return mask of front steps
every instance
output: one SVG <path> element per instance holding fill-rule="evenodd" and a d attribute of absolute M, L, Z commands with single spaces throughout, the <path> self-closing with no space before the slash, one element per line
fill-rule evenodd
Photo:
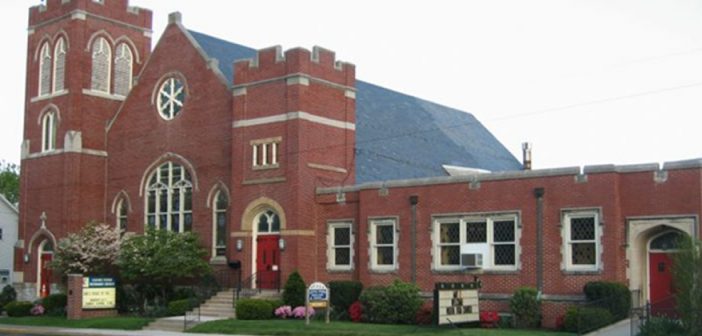
<path fill-rule="evenodd" d="M 223 318 L 235 318 L 234 305 L 234 300 L 235 294 L 233 289 L 229 289 L 219 292 L 204 303 L 199 307 L 200 311 L 200 316 L 207 316 Z M 197 315 L 197 307 L 195 309 L 189 312 L 188 315 Z"/>

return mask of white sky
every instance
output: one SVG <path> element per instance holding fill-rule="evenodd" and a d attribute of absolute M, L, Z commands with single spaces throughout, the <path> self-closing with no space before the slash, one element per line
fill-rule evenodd
<path fill-rule="evenodd" d="M 359 79 L 473 113 L 521 161 L 521 141 L 533 142 L 535 168 L 611 163 L 619 164 L 668 161 L 702 157 L 702 0 L 653 0 L 456 1 L 371 1 L 301 0 L 291 1 L 131 0 L 132 5 L 154 10 L 154 45 L 164 29 L 169 12 L 180 11 L 187 28 L 256 48 L 280 44 L 284 48 L 321 46 L 336 51 L 337 58 L 355 64 Z M 0 124 L 0 159 L 18 163 L 22 134 L 28 7 L 39 4 L 39 0 L 1 0 L 0 21 L 5 35 L 5 50 L 0 57 L 2 116 Z"/>

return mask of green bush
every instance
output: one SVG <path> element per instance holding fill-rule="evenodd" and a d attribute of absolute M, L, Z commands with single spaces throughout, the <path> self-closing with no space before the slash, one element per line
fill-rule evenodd
<path fill-rule="evenodd" d="M 196 296 L 196 291 L 189 287 L 181 287 L 176 289 L 175 289 L 170 296 L 170 301 L 181 300 L 195 298 Z"/>
<path fill-rule="evenodd" d="M 0 313 L 2 313 L 5 305 L 11 302 L 16 300 L 16 298 L 17 294 L 15 289 L 10 285 L 6 285 L 0 293 Z"/>
<path fill-rule="evenodd" d="M 283 301 L 286 305 L 290 305 L 291 307 L 304 306 L 305 302 L 306 285 L 300 274 L 296 270 L 289 275 L 284 288 L 283 297 Z"/>
<path fill-rule="evenodd" d="M 30 315 L 30 311 L 34 305 L 33 303 L 25 301 L 13 301 L 3 306 L 9 317 L 22 317 Z"/>
<path fill-rule="evenodd" d="M 60 293 L 58 294 L 53 294 L 49 295 L 41 300 L 41 303 L 45 309 L 47 315 L 57 316 L 61 316 L 65 314 L 66 310 L 67 302 L 67 295 Z"/>
<path fill-rule="evenodd" d="M 193 307 L 191 303 L 190 299 L 183 299 L 181 300 L 174 300 L 169 302 L 167 306 L 167 315 L 172 316 L 179 316 L 183 315 Z"/>
<path fill-rule="evenodd" d="M 569 307 L 566 313 L 564 324 L 565 330 L 571 332 L 576 332 L 580 334 L 601 328 L 613 322 L 613 316 L 608 309 L 597 307 Z"/>
<path fill-rule="evenodd" d="M 338 312 L 346 312 L 351 304 L 359 299 L 361 293 L 364 285 L 359 281 L 332 281 L 329 283 L 330 295 L 330 303 L 334 310 Z"/>
<path fill-rule="evenodd" d="M 510 301 L 510 308 L 515 317 L 516 321 L 518 327 L 527 328 L 532 328 L 538 326 L 541 318 L 540 313 L 540 307 L 541 303 L 537 296 L 537 291 L 535 288 L 527 287 L 521 287 L 515 291 Z"/>
<path fill-rule="evenodd" d="M 363 319 L 368 322 L 394 324 L 411 324 L 415 322 L 416 315 L 422 304 L 422 301 L 419 295 L 419 288 L 413 284 L 395 280 L 392 285 L 383 287 L 380 286 L 368 288 L 362 292 L 360 299 L 363 309 Z"/>
<path fill-rule="evenodd" d="M 668 318 L 660 317 L 653 317 L 646 322 L 640 329 L 640 336 L 682 336 L 686 335 L 686 331 L 684 327 L 680 321 Z"/>
<path fill-rule="evenodd" d="M 607 309 L 613 316 L 615 320 L 620 320 L 628 317 L 631 307 L 631 294 L 628 288 L 623 284 L 615 282 L 596 281 L 594 282 L 590 282 L 585 285 L 583 291 L 591 305 Z"/>
<path fill-rule="evenodd" d="M 276 301 L 257 299 L 242 299 L 237 301 L 236 306 L 236 313 L 237 319 L 244 320 L 261 320 L 273 318 Z"/>

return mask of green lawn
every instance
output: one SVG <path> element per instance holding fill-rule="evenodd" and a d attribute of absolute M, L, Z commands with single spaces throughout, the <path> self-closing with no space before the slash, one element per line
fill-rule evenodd
<path fill-rule="evenodd" d="M 0 324 L 34 326 L 77 328 L 111 329 L 128 330 L 139 330 L 153 320 L 149 318 L 131 317 L 106 317 L 77 320 L 69 320 L 64 317 L 49 317 L 43 316 L 41 317 L 14 317 L 0 318 Z"/>
<path fill-rule="evenodd" d="M 541 335 L 548 336 L 573 335 L 566 333 L 560 333 L 538 330 L 489 329 L 471 328 L 465 328 L 459 329 L 447 327 L 436 328 L 427 326 L 389 325 L 343 322 L 333 322 L 326 324 L 322 321 L 311 321 L 310 325 L 306 326 L 304 320 L 276 320 L 246 321 L 229 319 L 209 322 L 198 325 L 188 331 L 198 333 L 246 334 L 257 335 L 275 335 L 352 336 L 360 336 L 377 335 L 381 336 L 408 335 L 422 336 L 427 335 L 441 335 L 452 336 L 456 335 L 477 336 L 499 335 L 516 336 L 536 336 Z"/>

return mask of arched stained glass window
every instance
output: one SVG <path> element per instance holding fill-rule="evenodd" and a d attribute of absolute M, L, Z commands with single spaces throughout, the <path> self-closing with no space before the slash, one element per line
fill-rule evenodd
<path fill-rule="evenodd" d="M 119 200 L 116 210 L 116 223 L 117 227 L 120 231 L 121 234 L 123 234 L 127 231 L 128 227 L 128 208 L 129 208 L 127 200 L 123 198 Z"/>
<path fill-rule="evenodd" d="M 114 86 L 114 93 L 122 96 L 126 96 L 131 88 L 132 80 L 132 64 L 133 58 L 131 50 L 126 43 L 121 43 L 116 48 L 116 54 L 114 62 L 115 63 Z"/>
<path fill-rule="evenodd" d="M 158 229 L 163 229 L 178 232 L 192 231 L 192 188 L 191 177 L 188 171 L 182 166 L 176 163 L 170 162 L 166 162 L 152 172 L 150 176 L 145 190 L 146 198 L 146 222 L 148 226 Z"/>
<path fill-rule="evenodd" d="M 222 191 L 218 191 L 215 200 L 213 210 L 213 226 L 214 256 L 226 256 L 226 243 L 227 219 L 228 199 L 226 193 Z"/>
<path fill-rule="evenodd" d="M 92 49 L 92 63 L 91 86 L 92 90 L 109 93 L 110 85 L 111 48 L 109 44 L 105 38 L 100 37 L 93 42 Z"/>
<path fill-rule="evenodd" d="M 675 250 L 679 248 L 679 243 L 683 237 L 681 233 L 677 231 L 670 231 L 659 236 L 652 240 L 650 244 L 650 250 Z"/>
<path fill-rule="evenodd" d="M 263 212 L 257 216 L 257 221 L 256 221 L 259 234 L 276 233 L 280 232 L 280 219 L 278 215 L 271 210 L 268 210 Z"/>
<path fill-rule="evenodd" d="M 42 118 L 42 152 L 46 151 L 50 151 L 56 149 L 57 118 L 55 111 L 48 111 Z"/>
<path fill-rule="evenodd" d="M 52 57 L 48 41 L 42 45 L 40 50 L 39 71 L 39 95 L 47 95 L 51 93 L 51 77 L 52 61 Z"/>
<path fill-rule="evenodd" d="M 61 37 L 57 42 L 54 49 L 54 61 L 53 84 L 53 92 L 59 92 L 64 90 L 65 67 L 66 61 L 66 49 L 65 40 Z"/>

